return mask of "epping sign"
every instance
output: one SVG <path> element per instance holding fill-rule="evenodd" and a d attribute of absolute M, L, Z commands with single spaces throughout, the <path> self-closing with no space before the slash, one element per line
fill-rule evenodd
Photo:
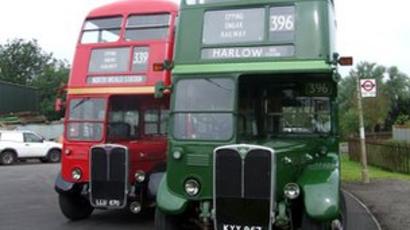
<path fill-rule="evenodd" d="M 376 97 L 377 97 L 377 86 L 376 79 L 361 79 L 360 82 L 361 94 L 363 98 Z"/>

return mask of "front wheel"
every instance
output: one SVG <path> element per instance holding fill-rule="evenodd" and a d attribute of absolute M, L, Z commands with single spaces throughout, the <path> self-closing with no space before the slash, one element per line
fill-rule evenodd
<path fill-rule="evenodd" d="M 178 228 L 178 225 L 175 217 L 168 215 L 165 214 L 157 208 L 156 207 L 155 218 L 155 229 L 160 230 L 177 230 L 181 228 Z"/>
<path fill-rule="evenodd" d="M 51 150 L 48 154 L 46 158 L 48 160 L 46 161 L 52 163 L 56 163 L 60 162 L 61 158 L 61 151 L 56 149 L 52 149 L 54 150 Z"/>
<path fill-rule="evenodd" d="M 16 154 L 14 152 L 10 151 L 4 151 L 4 152 L 0 154 L 0 164 L 5 165 L 11 165 L 15 163 L 17 159 Z"/>
<path fill-rule="evenodd" d="M 64 216 L 73 221 L 75 221 L 85 219 L 89 217 L 93 211 L 94 209 L 86 198 L 82 197 L 79 195 L 59 194 L 59 201 L 60 209 L 64 215 Z"/>

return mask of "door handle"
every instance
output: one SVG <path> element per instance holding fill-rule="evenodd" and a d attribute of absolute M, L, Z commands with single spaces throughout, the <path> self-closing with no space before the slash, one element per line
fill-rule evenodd
<path fill-rule="evenodd" d="M 25 146 L 30 146 L 30 144 L 25 144 Z"/>

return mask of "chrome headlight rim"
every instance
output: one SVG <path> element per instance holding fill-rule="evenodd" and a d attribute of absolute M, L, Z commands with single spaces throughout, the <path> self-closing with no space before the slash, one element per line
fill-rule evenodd
<path fill-rule="evenodd" d="M 134 175 L 135 180 L 137 181 L 135 182 L 141 183 L 145 181 L 146 177 L 146 173 L 144 171 L 140 170 L 138 170 Z"/>
<path fill-rule="evenodd" d="M 186 194 L 190 197 L 195 197 L 199 195 L 201 188 L 200 182 L 196 179 L 194 178 L 190 178 L 186 180 L 184 184 L 184 190 Z"/>
<path fill-rule="evenodd" d="M 286 198 L 290 200 L 294 200 L 298 198 L 300 195 L 300 186 L 298 184 L 294 183 L 289 183 L 285 185 L 284 190 L 284 194 Z"/>
<path fill-rule="evenodd" d="M 72 168 L 71 175 L 72 179 L 76 181 L 80 181 L 82 178 L 82 170 L 79 168 L 74 168 L 73 170 Z"/>

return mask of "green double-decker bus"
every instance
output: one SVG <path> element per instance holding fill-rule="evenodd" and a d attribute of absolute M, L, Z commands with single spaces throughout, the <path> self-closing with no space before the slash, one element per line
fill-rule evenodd
<path fill-rule="evenodd" d="M 173 73 L 172 96 L 167 169 L 158 190 L 157 200 L 156 229 L 262 230 L 269 229 L 342 229 L 346 221 L 344 213 L 344 200 L 340 188 L 340 170 L 337 110 L 337 82 L 339 78 L 337 67 L 341 61 L 335 50 L 335 31 L 334 0 L 183 0 L 181 4 Z"/>

